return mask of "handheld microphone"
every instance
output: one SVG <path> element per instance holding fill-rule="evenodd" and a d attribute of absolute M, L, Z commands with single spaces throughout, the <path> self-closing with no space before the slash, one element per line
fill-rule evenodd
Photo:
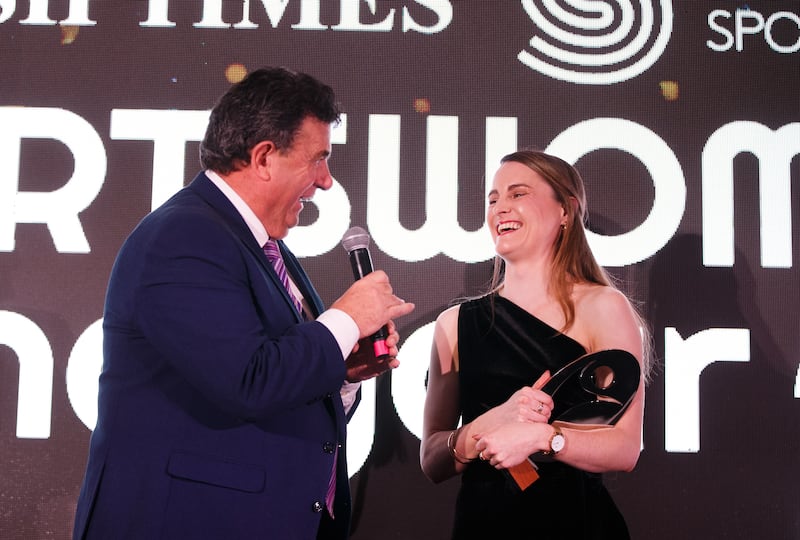
<path fill-rule="evenodd" d="M 341 242 L 344 249 L 348 252 L 352 270 L 355 280 L 359 280 L 373 271 L 372 262 L 368 248 L 370 241 L 370 236 L 362 227 L 351 227 L 344 235 Z M 388 327 L 384 326 L 371 336 L 375 355 L 378 359 L 389 355 L 389 350 L 386 344 L 386 339 L 388 336 Z"/>

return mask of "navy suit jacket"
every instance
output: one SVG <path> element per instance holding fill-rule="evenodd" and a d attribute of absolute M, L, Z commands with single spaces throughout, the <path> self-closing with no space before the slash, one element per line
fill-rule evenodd
<path fill-rule="evenodd" d="M 346 538 L 349 524 L 350 497 L 345 455 L 346 421 L 339 390 L 345 378 L 345 366 L 335 338 L 321 323 L 302 321 L 257 242 L 232 204 L 203 173 L 141 222 L 122 246 L 111 273 L 104 313 L 104 363 L 100 378 L 98 422 L 91 438 L 87 469 L 77 507 L 74 538 L 216 538 L 315 539 L 335 458 L 338 454 L 335 520 L 328 538 Z M 295 257 L 281 243 L 286 265 L 316 315 L 322 310 L 321 301 Z"/>

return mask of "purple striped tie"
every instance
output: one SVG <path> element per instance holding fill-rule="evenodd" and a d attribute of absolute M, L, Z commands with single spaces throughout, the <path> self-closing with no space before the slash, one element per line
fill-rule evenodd
<path fill-rule="evenodd" d="M 298 312 L 302 315 L 304 315 L 302 304 L 296 297 L 292 290 L 288 274 L 277 243 L 273 240 L 269 240 L 263 247 L 264 252 L 267 258 L 272 265 Z"/>
<path fill-rule="evenodd" d="M 334 454 L 333 468 L 329 482 L 328 489 L 326 495 L 326 506 L 331 517 L 335 519 L 334 512 L 334 502 L 336 487 L 336 471 L 338 456 L 338 444 Z"/>

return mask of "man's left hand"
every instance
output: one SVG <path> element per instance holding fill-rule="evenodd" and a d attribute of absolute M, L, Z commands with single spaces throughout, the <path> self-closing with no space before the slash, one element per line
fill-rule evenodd
<path fill-rule="evenodd" d="M 396 356 L 398 352 L 397 345 L 400 340 L 393 321 L 389 321 L 388 326 L 389 334 L 385 341 L 389 351 L 389 355 L 377 359 L 375 355 L 371 338 L 361 338 L 345 361 L 348 382 L 357 382 L 369 379 L 377 376 L 388 370 L 398 367 L 400 363 Z"/>

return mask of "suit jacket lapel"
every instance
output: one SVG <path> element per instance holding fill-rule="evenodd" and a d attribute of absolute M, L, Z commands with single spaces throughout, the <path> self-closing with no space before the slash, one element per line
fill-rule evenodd
<path fill-rule="evenodd" d="M 262 247 L 258 245 L 252 233 L 236 209 L 225 196 L 204 173 L 199 173 L 188 187 L 193 190 L 218 212 L 234 235 L 238 237 L 255 258 L 275 285 L 282 291 L 287 305 L 295 311 L 291 300 L 263 252 Z M 312 284 L 296 257 L 290 251 L 283 241 L 278 241 L 287 270 L 305 298 L 315 319 L 324 309 L 324 304 Z M 302 321 L 302 317 L 298 313 L 298 321 Z"/>
<path fill-rule="evenodd" d="M 279 240 L 278 244 L 281 250 L 285 266 L 304 296 L 315 318 L 325 309 L 321 299 L 312 284 L 309 278 L 297 259 L 284 242 Z M 329 412 L 336 421 L 339 440 L 343 442 L 346 440 L 346 426 L 348 421 L 339 392 L 336 392 L 324 400 Z M 343 462 L 343 455 L 339 455 L 340 461 L 337 469 L 341 470 Z M 348 476 L 344 475 L 345 481 Z M 358 399 L 360 402 L 360 393 Z"/>
<path fill-rule="evenodd" d="M 204 173 L 199 173 L 187 188 L 195 193 L 208 203 L 223 220 L 230 230 L 246 244 L 250 248 L 260 249 L 251 232 L 244 220 L 234 206 L 228 199 L 213 183 Z"/>
<path fill-rule="evenodd" d="M 206 201 L 220 217 L 232 234 L 237 237 L 251 254 L 261 269 L 264 276 L 281 292 L 287 305 L 295 314 L 298 322 L 302 322 L 302 316 L 298 313 L 274 269 L 267 259 L 262 248 L 256 241 L 251 231 L 235 207 L 204 173 L 199 173 L 188 187 Z M 318 297 L 311 286 L 305 273 L 301 271 L 303 278 L 308 285 L 305 289 L 311 289 L 308 296 L 309 305 L 312 305 L 311 298 Z M 315 317 L 319 314 L 319 304 L 314 304 L 312 308 L 316 310 Z M 287 265 L 287 269 L 294 278 L 297 273 Z M 299 268 L 299 263 L 292 257 L 295 267 Z M 307 292 L 301 286 L 301 290 L 305 296 Z M 288 252 L 285 247 L 281 246 L 282 251 Z"/>
<path fill-rule="evenodd" d="M 205 174 L 200 172 L 186 189 L 191 189 L 207 202 L 221 218 L 232 234 L 238 237 L 263 270 L 263 274 L 283 293 L 287 305 L 297 318 L 298 322 L 302 322 L 302 318 L 295 308 L 272 266 L 268 261 L 261 246 L 259 246 L 249 228 L 239 213 L 233 205 Z M 315 318 L 325 309 L 322 301 L 302 267 L 297 259 L 286 246 L 283 241 L 278 241 L 287 270 L 304 296 Z M 330 414 L 335 418 L 340 440 L 344 441 L 346 421 L 341 399 L 337 392 L 333 395 L 333 399 L 325 399 L 326 405 Z"/>

